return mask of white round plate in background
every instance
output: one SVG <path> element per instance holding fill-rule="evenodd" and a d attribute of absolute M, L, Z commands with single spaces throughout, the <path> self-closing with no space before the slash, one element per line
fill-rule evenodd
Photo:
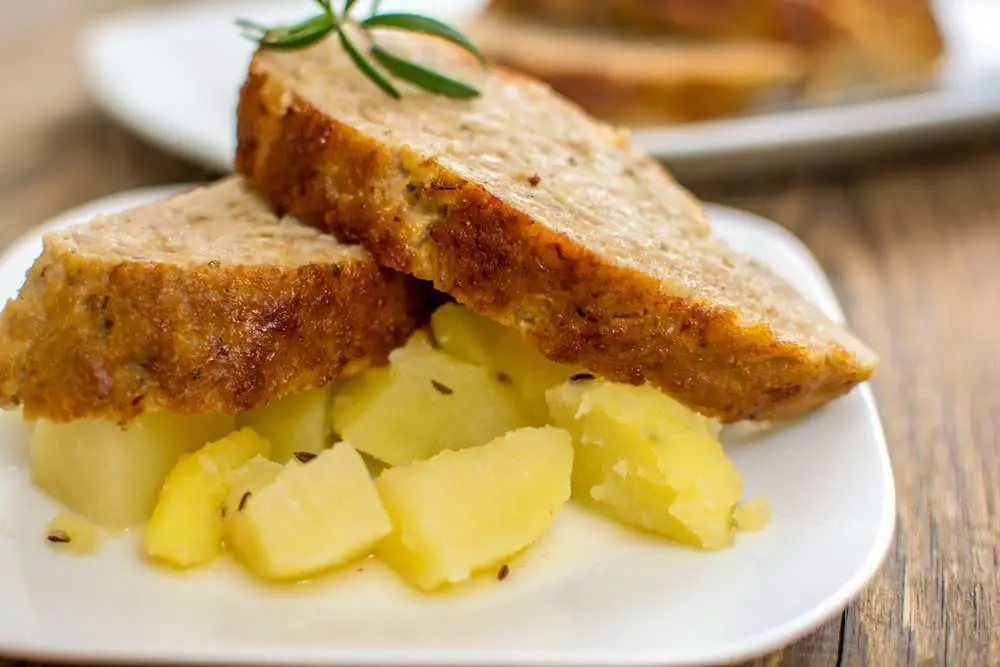
<path fill-rule="evenodd" d="M 973 132 L 992 124 L 1000 125 L 1000 41 L 994 37 L 1000 28 L 1000 3 L 993 0 L 938 0 L 938 12 L 950 45 L 940 87 L 929 92 L 827 107 L 791 110 L 635 131 L 634 139 L 641 148 L 660 158 L 680 177 L 731 174 L 773 167 L 820 163 L 868 155 L 902 144 L 913 145 Z M 230 171 L 235 147 L 235 101 L 253 46 L 239 36 L 232 20 L 245 16 L 266 22 L 297 19 L 316 9 L 311 0 L 187 0 L 111 15 L 89 29 L 81 53 L 85 75 L 95 99 L 120 122 L 160 146 L 222 172 Z M 481 9 L 485 0 L 422 0 L 420 11 L 460 23 Z M 413 8 L 413 0 L 385 0 L 382 8 Z M 362 1 L 357 11 L 366 11 Z"/>
<path fill-rule="evenodd" d="M 741 534 L 732 549 L 704 554 L 631 532 L 576 507 L 565 507 L 548 537 L 511 563 L 511 576 L 450 594 L 423 597 L 410 591 L 387 570 L 370 561 L 306 586 L 279 588 L 256 585 L 228 562 L 182 575 L 154 569 L 142 562 L 134 534 L 112 540 L 95 556 L 80 559 L 57 554 L 45 544 L 45 527 L 58 509 L 30 484 L 27 457 L 28 429 L 16 413 L 0 413 L 0 654 L 41 661 L 271 665 L 361 665 L 632 666 L 705 665 L 747 660 L 795 640 L 841 611 L 875 574 L 891 542 L 895 513 L 893 478 L 876 408 L 869 387 L 863 386 L 823 410 L 780 429 L 751 436 L 731 431 L 725 436 L 726 448 L 744 477 L 748 496 L 764 495 L 773 507 L 773 522 L 763 532 Z M 772 223 L 733 209 L 709 207 L 718 234 L 767 263 L 832 316 L 842 318 L 834 293 L 812 256 L 792 235 Z M 40 248 L 41 230 L 34 230 L 0 258 L 0 297 L 13 297 Z M 51 229 L 166 196 L 175 188 L 127 192 L 77 209 L 44 227 Z"/>

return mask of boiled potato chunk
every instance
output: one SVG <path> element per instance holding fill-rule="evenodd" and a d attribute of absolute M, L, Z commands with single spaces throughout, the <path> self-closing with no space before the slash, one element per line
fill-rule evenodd
<path fill-rule="evenodd" d="M 375 482 L 395 529 L 376 548 L 376 554 L 414 587 L 427 591 L 466 580 L 475 572 L 498 566 L 506 559 L 537 541 L 547 530 L 569 497 L 573 452 L 570 434 L 552 427 L 518 429 L 484 445 L 459 451 L 445 451 L 428 460 L 386 470 Z"/>
<path fill-rule="evenodd" d="M 548 389 L 565 381 L 580 370 L 571 366 L 551 361 L 530 345 L 521 333 L 514 329 L 506 327 L 456 304 L 447 304 L 437 309 L 432 316 L 431 325 L 434 336 L 443 350 L 462 360 L 488 368 L 503 382 L 508 382 L 517 389 L 537 424 L 547 423 L 549 414 L 545 393 Z"/>
<path fill-rule="evenodd" d="M 368 470 L 370 475 L 373 479 L 378 477 L 383 472 L 391 466 L 377 459 L 366 454 L 362 454 L 362 458 Z"/>
<path fill-rule="evenodd" d="M 496 365 L 495 351 L 501 340 L 508 332 L 506 327 L 488 318 L 476 314 L 461 305 L 450 303 L 436 309 L 431 318 L 431 328 L 434 338 L 444 351 L 466 362 L 485 367 L 492 368 Z"/>
<path fill-rule="evenodd" d="M 272 444 L 271 458 L 283 464 L 297 452 L 320 453 L 326 446 L 330 436 L 327 412 L 330 401 L 330 392 L 328 386 L 289 394 L 272 403 L 241 414 L 237 418 L 238 425 L 252 428 Z"/>
<path fill-rule="evenodd" d="M 234 418 L 227 416 L 180 416 L 164 412 L 145 414 L 122 426 L 110 421 L 82 420 L 69 423 L 38 422 L 31 439 L 30 450 L 31 469 L 34 482 L 41 490 L 70 510 L 106 529 L 114 531 L 126 529 L 146 521 L 149 517 L 166 476 L 182 454 L 193 451 L 210 441 L 220 438 L 234 429 Z"/>
<path fill-rule="evenodd" d="M 251 487 L 227 504 L 226 531 L 230 547 L 250 572 L 266 580 L 287 580 L 307 578 L 369 553 L 375 543 L 390 532 L 392 526 L 362 458 L 349 444 L 341 442 L 305 464 L 293 459 L 269 482 L 253 491 Z M 258 471 L 258 481 L 270 473 Z"/>
<path fill-rule="evenodd" d="M 221 552 L 223 528 L 222 507 L 228 493 L 230 474 L 255 457 L 269 455 L 271 445 L 252 429 L 244 428 L 205 446 L 180 461 L 167 476 L 144 534 L 144 551 L 150 557 L 182 569 L 206 564 Z"/>
<path fill-rule="evenodd" d="M 574 495 L 628 525 L 662 535 L 685 544 L 706 549 L 720 549 L 733 544 L 733 510 L 742 497 L 742 480 L 718 440 L 718 423 L 696 413 L 656 389 L 597 381 L 569 382 L 548 392 L 553 422 L 575 434 L 576 462 L 573 479 Z"/>
<path fill-rule="evenodd" d="M 358 450 L 390 465 L 405 464 L 427 458 L 445 449 L 460 449 L 484 444 L 508 431 L 531 424 L 532 420 L 511 388 L 498 382 L 488 370 L 458 360 L 432 346 L 425 332 L 416 332 L 404 347 L 391 353 L 389 366 L 368 371 L 349 381 L 333 401 L 333 422 L 335 430 Z"/>
<path fill-rule="evenodd" d="M 53 547 L 64 553 L 81 556 L 94 554 L 99 548 L 101 543 L 101 536 L 100 529 L 87 520 L 71 512 L 63 511 L 58 514 L 50 523 L 47 528 L 46 539 Z"/>
<path fill-rule="evenodd" d="M 284 465 L 277 463 L 271 459 L 260 456 L 249 459 L 245 464 L 228 475 L 227 480 L 229 489 L 224 507 L 223 514 L 226 519 L 231 518 L 230 509 L 238 509 L 240 504 L 245 504 L 244 496 L 248 493 L 252 496 L 271 484 L 284 469 Z"/>
<path fill-rule="evenodd" d="M 246 524 L 242 515 L 251 498 L 273 482 L 284 468 L 284 466 L 270 459 L 258 456 L 249 460 L 241 467 L 230 474 L 227 479 L 229 490 L 222 507 L 223 527 L 223 541 L 234 553 L 247 550 L 244 528 Z"/>

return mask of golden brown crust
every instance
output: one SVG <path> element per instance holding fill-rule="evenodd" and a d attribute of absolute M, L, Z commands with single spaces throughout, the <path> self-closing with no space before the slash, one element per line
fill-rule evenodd
<path fill-rule="evenodd" d="M 481 18 L 466 31 L 491 61 L 540 79 L 602 120 L 637 127 L 673 122 L 689 122 L 737 114 L 793 96 L 804 81 L 807 61 L 795 47 L 762 40 L 685 44 L 657 39 L 631 39 L 612 34 L 603 35 L 571 28 L 567 30 L 493 14 Z"/>
<path fill-rule="evenodd" d="M 927 85 L 935 78 L 945 46 L 930 0 L 725 0 L 709 2 L 702 0 L 493 0 L 488 12 L 571 25 L 578 25 L 663 36 L 681 35 L 723 40 L 760 39 L 793 44 L 809 59 L 808 93 L 827 96 L 870 87 L 910 87 Z"/>
<path fill-rule="evenodd" d="M 790 4 L 787 0 L 494 0 L 489 5 L 490 12 L 503 13 L 561 23 L 631 30 L 648 34 L 697 36 L 728 39 L 735 38 L 778 38 L 786 28 L 781 6 Z"/>
<path fill-rule="evenodd" d="M 290 268 L 273 266 L 187 266 L 117 259 L 106 261 L 80 256 L 55 241 L 48 241 L 16 300 L 10 301 L 0 317 L 0 407 L 22 406 L 25 417 L 64 421 L 86 418 L 126 420 L 145 410 L 164 409 L 178 413 L 237 412 L 257 407 L 288 392 L 319 386 L 379 363 L 423 321 L 426 293 L 414 280 L 378 267 L 370 257 L 337 265 L 314 263 Z"/>
<path fill-rule="evenodd" d="M 844 94 L 862 94 L 867 90 L 906 89 L 926 86 L 936 78 L 945 48 L 944 39 L 932 7 L 926 0 L 825 0 L 817 6 L 807 34 L 801 37 L 810 59 L 810 72 L 806 93 L 813 98 L 836 98 Z"/>
<path fill-rule="evenodd" d="M 836 343 L 821 352 L 777 339 L 766 326 L 745 327 L 734 311 L 688 299 L 666 296 L 656 278 L 607 260 L 538 223 L 476 184 L 405 148 L 393 148 L 326 115 L 271 76 L 256 58 L 242 92 L 239 108 L 237 168 L 278 209 L 336 233 L 342 240 L 363 242 L 382 264 L 427 280 L 473 310 L 521 329 L 547 357 L 588 368 L 613 380 L 636 383 L 648 381 L 704 413 L 732 421 L 745 418 L 784 419 L 808 412 L 872 376 L 875 360 L 858 342 L 858 355 Z M 416 243 L 406 232 L 418 218 L 427 231 Z M 363 196 L 343 197 L 340 193 L 359 193 Z"/>

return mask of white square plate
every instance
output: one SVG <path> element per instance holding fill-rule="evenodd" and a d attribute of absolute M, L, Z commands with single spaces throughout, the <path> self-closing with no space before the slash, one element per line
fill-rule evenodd
<path fill-rule="evenodd" d="M 43 530 L 57 508 L 30 485 L 26 457 L 27 429 L 13 412 L 0 418 L 0 653 L 38 659 L 135 662 L 345 665 L 659 665 L 706 664 L 747 659 L 796 639 L 842 609 L 875 573 L 891 541 L 895 512 L 892 473 L 870 389 L 864 386 L 824 410 L 779 430 L 754 436 L 732 430 L 726 435 L 727 448 L 744 476 L 749 494 L 767 496 L 774 509 L 773 523 L 761 533 L 740 535 L 734 549 L 712 554 L 699 553 L 629 532 L 572 506 L 561 513 L 550 536 L 511 565 L 511 574 L 503 583 L 490 580 L 455 593 L 426 597 L 410 592 L 379 564 L 370 560 L 320 582 L 289 588 L 270 588 L 252 583 L 229 563 L 183 575 L 154 570 L 141 563 L 134 536 L 109 541 L 97 556 L 77 559 L 55 554 L 46 544 Z M 719 234 L 772 266 L 833 316 L 841 316 L 834 294 L 813 258 L 797 240 L 777 225 L 734 209 L 710 208 Z M 0 292 L 13 297 L 40 248 L 38 230 L 14 245 L 0 262 Z M 162 188 L 125 193 L 75 210 L 45 226 L 58 227 L 104 212 L 150 201 L 175 190 Z"/>
<path fill-rule="evenodd" d="M 979 130 L 983 125 L 1000 123 L 1000 42 L 995 38 L 1000 18 L 1000 3 L 995 0 L 938 0 L 935 5 L 950 47 L 939 86 L 926 92 L 826 106 L 772 111 L 702 122 L 646 128 L 632 134 L 638 147 L 664 160 L 679 177 L 759 171 L 763 168 L 816 163 L 856 157 L 901 145 L 912 145 Z M 315 0 L 187 0 L 113 14 L 91 27 L 81 53 L 88 84 L 98 103 L 121 122 L 158 145 L 222 171 L 230 171 L 235 147 L 235 104 L 253 48 L 232 25 L 236 16 L 268 22 L 294 21 L 315 12 Z M 384 0 L 383 9 L 403 8 L 433 14 L 459 24 L 481 11 L 487 0 Z M 368 2 L 360 1 L 354 13 L 364 17 Z"/>

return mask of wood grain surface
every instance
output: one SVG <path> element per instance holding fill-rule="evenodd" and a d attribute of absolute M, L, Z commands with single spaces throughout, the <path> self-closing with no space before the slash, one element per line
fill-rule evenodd
<path fill-rule="evenodd" d="M 859 599 L 815 634 L 753 665 L 825 666 L 1000 666 L 1000 197 L 1000 128 L 973 141 L 818 173 L 783 174 L 762 179 L 688 184 L 702 197 L 755 211 L 787 225 L 807 243 L 828 271 L 855 328 L 881 354 L 882 366 L 874 384 L 892 457 L 898 492 L 898 533 L 885 566 Z M 0 247 L 57 212 L 100 196 L 139 186 L 209 178 L 212 174 L 170 157 L 128 135 L 89 103 L 74 63 L 74 41 L 82 16 L 125 4 L 129 0 L 43 0 L 34 12 L 20 3 L 0 3 L 0 134 L 0 197 L 3 203 Z M 10 30 L 12 20 L 26 26 L 46 25 L 45 31 Z"/>

